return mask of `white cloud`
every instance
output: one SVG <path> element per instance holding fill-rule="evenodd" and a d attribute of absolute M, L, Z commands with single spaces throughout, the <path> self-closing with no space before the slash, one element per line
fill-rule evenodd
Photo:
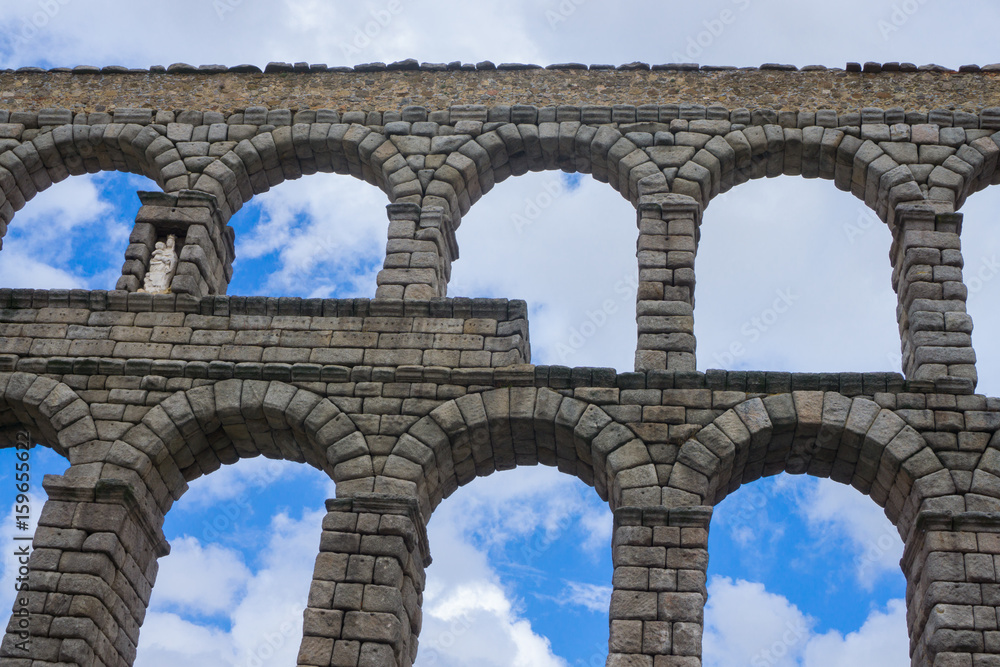
<path fill-rule="evenodd" d="M 530 622 L 521 616 L 514 601 L 502 587 L 484 552 L 471 545 L 454 525 L 438 523 L 438 529 L 431 529 L 431 537 L 435 550 L 435 562 L 428 571 L 427 587 L 424 594 L 424 621 L 421 636 L 421 649 L 416 662 L 417 667 L 447 667 L 473 664 L 499 667 L 509 665 L 524 667 L 564 667 L 567 663 L 552 654 L 548 640 L 533 631 Z"/>
<path fill-rule="evenodd" d="M 838 632 L 832 631 L 813 638 L 805 651 L 804 667 L 852 667 L 862 664 L 875 664 L 890 667 L 906 667 L 908 663 L 909 642 L 906 633 L 906 617 L 905 602 L 900 599 L 889 600 L 886 611 L 874 610 L 859 630 L 843 636 Z"/>
<path fill-rule="evenodd" d="M 806 616 L 784 597 L 766 591 L 762 584 L 716 576 L 709 584 L 709 596 L 705 612 L 704 662 L 707 667 L 718 667 L 749 662 L 754 667 L 783 667 L 797 665 L 809 636 L 814 620 Z"/>
<path fill-rule="evenodd" d="M 128 184 L 124 187 L 146 187 L 138 177 L 114 174 L 87 175 L 70 178 L 40 193 L 16 214 L 3 241 L 3 250 L 0 254 L 0 285 L 7 287 L 27 287 L 45 289 L 113 289 L 119 276 L 133 222 L 124 218 L 108 198 L 109 190 L 117 185 Z M 138 210 L 138 199 L 133 203 Z"/>
<path fill-rule="evenodd" d="M 192 482 L 182 501 L 184 507 L 198 507 L 215 504 L 224 501 L 242 499 L 246 500 L 253 492 L 277 481 L 300 475 L 310 475 L 314 469 L 304 467 L 300 464 L 259 456 L 254 458 L 242 459 L 236 464 L 224 465 L 212 474 L 205 475 Z"/>
<path fill-rule="evenodd" d="M 997 212 L 1000 208 L 1000 188 L 993 187 L 971 196 L 963 209 L 964 215 L 962 241 L 965 262 L 964 279 L 969 291 L 968 310 L 974 321 L 973 343 L 976 348 L 979 381 L 977 392 L 992 396 L 1000 395 L 1000 347 L 993 343 L 1000 338 L 1000 311 L 995 307 L 1000 299 L 1000 236 L 996 233 Z"/>
<path fill-rule="evenodd" d="M 887 228 L 862 202 L 824 182 L 787 178 L 747 183 L 714 200 L 706 210 L 697 260 L 698 279 L 695 330 L 698 340 L 699 368 L 807 371 L 900 371 L 900 346 L 888 256 L 891 238 Z"/>
<path fill-rule="evenodd" d="M 804 6 L 784 0 L 778 6 L 745 0 L 730 0 L 676 7 L 649 0 L 635 0 L 629 12 L 607 12 L 599 3 L 513 1 L 499 5 L 442 0 L 431 8 L 406 0 L 331 5 L 317 0 L 285 0 L 277 8 L 263 0 L 179 0 L 169 12 L 158 13 L 156 28 L 167 34 L 185 35 L 184 41 L 151 39 L 147 11 L 121 12 L 112 0 L 37 0 L 0 6 L 0 21 L 8 26 L 2 67 L 44 62 L 70 65 L 115 63 L 133 66 L 165 65 L 182 59 L 194 64 L 252 62 L 293 59 L 344 64 L 415 57 L 425 61 L 478 60 L 537 62 L 579 61 L 621 63 L 636 60 L 655 62 L 686 60 L 715 64 L 756 65 L 768 61 L 841 65 L 845 59 L 937 61 L 953 66 L 989 58 L 981 41 L 965 39 L 926 40 L 927 31 L 949 25 L 948 4 L 926 2 L 900 22 L 893 14 L 895 2 L 846 0 L 835 15 L 824 12 L 822 6 Z M 646 16 L 649 22 L 670 21 L 671 35 L 665 39 L 635 39 L 634 16 Z M 983 0 L 968 3 L 967 11 L 987 22 L 1000 16 L 995 4 Z M 821 39 L 810 28 L 821 20 L 833 39 Z M 760 35 L 781 32 L 783 40 L 761 40 Z M 726 10 L 735 18 L 719 23 Z M 259 19 L 268 11 L 266 27 Z"/>
<path fill-rule="evenodd" d="M 157 607 L 174 609 L 188 614 L 210 616 L 230 611 L 237 598 L 252 575 L 238 552 L 213 544 L 202 545 L 196 538 L 185 536 L 172 541 L 170 556 L 163 559 L 157 577 L 156 599 Z"/>
<path fill-rule="evenodd" d="M 565 176 L 555 173 L 526 175 L 503 182 L 465 217 L 457 234 L 462 256 L 454 265 L 448 294 L 455 296 L 499 296 L 526 300 L 531 310 L 529 319 L 533 363 L 613 367 L 623 371 L 633 370 L 636 329 L 634 315 L 638 275 L 635 254 L 637 234 L 635 209 L 609 186 L 584 175 L 575 187 L 568 187 Z"/>
<path fill-rule="evenodd" d="M 387 237 L 386 196 L 378 189 L 345 176 L 326 175 L 287 183 L 255 199 L 251 206 L 259 208 L 261 220 L 249 233 L 237 236 L 237 260 L 234 264 L 234 283 L 248 261 L 275 255 L 279 266 L 261 283 L 264 289 L 282 294 L 294 293 L 313 298 L 371 296 L 375 291 L 375 276 L 382 265 Z M 249 217 L 252 211 L 244 211 L 234 216 L 233 225 L 239 229 L 241 216 Z"/>
<path fill-rule="evenodd" d="M 854 568 L 857 580 L 869 591 L 881 577 L 890 573 L 899 575 L 899 562 L 903 552 L 903 544 L 896 530 L 878 505 L 852 487 L 827 480 L 814 480 L 802 492 L 800 510 L 806 519 L 822 534 L 830 534 L 846 538 L 855 554 Z"/>
<path fill-rule="evenodd" d="M 235 665 L 235 656 L 232 650 L 231 642 L 226 632 L 217 628 L 202 626 L 187 620 L 176 614 L 167 612 L 149 611 L 145 618 L 135 665 L 139 667 L 173 667 L 179 664 L 194 667 L 215 667 L 219 665 Z"/>
<path fill-rule="evenodd" d="M 459 490 L 436 510 L 428 526 L 433 528 L 442 523 L 453 522 L 460 529 L 474 535 L 487 547 L 502 546 L 514 539 L 535 535 L 539 536 L 527 548 L 530 559 L 540 557 L 555 540 L 574 528 L 583 534 L 584 540 L 581 545 L 588 553 L 595 554 L 595 548 L 605 548 L 610 541 L 612 528 L 612 514 L 592 489 L 551 467 L 540 466 L 489 476 Z M 460 504 L 461 512 L 455 509 Z"/>
<path fill-rule="evenodd" d="M 33 256 L 20 251 L 16 242 L 5 241 L 3 250 L 0 255 L 0 286 L 12 288 L 48 289 L 82 289 L 87 287 L 85 280 L 69 272 L 39 261 Z"/>
<path fill-rule="evenodd" d="M 492 554 L 499 560 L 510 560 L 532 573 L 547 560 L 547 553 L 559 538 L 565 539 L 570 528 L 610 535 L 610 524 L 593 517 L 595 504 L 587 506 L 586 495 L 594 492 L 552 469 L 533 468 L 491 476 L 459 491 L 437 509 L 428 529 L 434 562 L 428 570 L 424 607 L 424 625 L 417 665 L 421 667 L 468 665 L 519 665 L 525 667 L 564 667 L 566 661 L 554 655 L 547 639 L 537 634 L 522 613 L 519 601 L 508 592 L 494 569 Z M 559 601 L 602 613 L 607 612 L 609 595 L 605 587 L 570 581 Z M 512 542 L 533 537 L 521 550 L 506 548 Z"/>
<path fill-rule="evenodd" d="M 735 543 L 745 550 L 753 548 L 763 549 L 780 541 L 784 535 L 786 526 L 780 517 L 772 517 L 770 504 L 773 499 L 773 487 L 759 484 L 745 485 L 715 508 L 713 515 L 713 529 L 726 529 Z M 767 484 L 776 484 L 788 478 L 782 476 Z"/>
<path fill-rule="evenodd" d="M 804 614 L 783 596 L 768 592 L 762 584 L 716 576 L 709 582 L 709 596 L 705 614 L 704 663 L 706 667 L 723 667 L 736 664 L 748 664 L 754 667 L 846 667 L 859 664 L 876 664 L 888 667 L 905 667 L 909 663 L 904 601 L 892 599 L 885 610 L 874 609 L 860 629 L 845 636 L 834 630 L 823 633 L 815 633 L 816 620 Z"/>
<path fill-rule="evenodd" d="M 610 606 L 612 587 L 579 582 L 567 582 L 563 597 L 557 600 L 560 604 L 580 606 L 592 612 L 599 613 L 606 613 Z"/>
<path fill-rule="evenodd" d="M 304 512 L 300 520 L 280 513 L 271 519 L 271 538 L 259 556 L 256 570 L 246 567 L 237 553 L 214 545 L 204 546 L 191 537 L 178 539 L 180 560 L 174 565 L 168 558 L 160 562 L 167 579 L 159 582 L 152 597 L 150 613 L 143 627 L 136 667 L 158 667 L 175 664 L 208 665 L 226 664 L 253 667 L 275 667 L 294 663 L 301 638 L 302 618 L 318 546 L 321 520 L 326 511 Z M 198 604 L 203 612 L 229 612 L 226 624 L 197 624 L 184 617 Z"/>

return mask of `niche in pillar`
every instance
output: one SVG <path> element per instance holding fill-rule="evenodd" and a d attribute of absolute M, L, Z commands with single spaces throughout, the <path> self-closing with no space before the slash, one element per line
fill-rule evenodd
<path fill-rule="evenodd" d="M 159 270 L 156 260 L 165 251 L 171 236 L 175 237 L 176 265 L 171 274 L 167 288 L 170 292 L 203 296 L 215 294 L 225 294 L 232 276 L 232 264 L 235 258 L 234 233 L 219 210 L 216 199 L 213 195 L 196 191 L 185 190 L 170 194 L 146 192 L 138 192 L 141 204 L 126 252 L 126 259 L 116 289 L 134 292 L 144 288 L 148 273 Z M 158 243 L 164 243 L 164 248 L 158 249 Z"/>

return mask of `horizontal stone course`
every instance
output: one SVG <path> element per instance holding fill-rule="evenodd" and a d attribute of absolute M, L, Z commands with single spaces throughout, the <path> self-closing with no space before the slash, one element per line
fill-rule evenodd
<path fill-rule="evenodd" d="M 220 66 L 156 68 L 145 70 L 76 67 L 46 71 L 36 68 L 0 71 L 0 89 L 9 90 L 8 82 L 18 81 L 29 88 L 55 79 L 87 89 L 119 118 L 146 122 L 180 118 L 186 123 L 198 118 L 191 113 L 164 112 L 140 116 L 134 107 L 169 99 L 168 109 L 199 108 L 218 110 L 218 88 L 222 80 L 231 105 L 248 111 L 240 114 L 258 122 L 300 122 L 307 116 L 266 114 L 266 108 L 280 109 L 297 100 L 300 108 L 330 121 L 331 112 L 312 102 L 325 98 L 339 86 L 358 94 L 354 83 L 361 78 L 377 82 L 364 88 L 374 108 L 392 111 L 398 119 L 423 117 L 412 110 L 420 106 L 448 108 L 464 97 L 479 103 L 478 89 L 493 86 L 496 103 L 510 105 L 534 101 L 575 105 L 593 104 L 593 94 L 588 101 L 580 98 L 566 85 L 582 79 L 590 90 L 597 81 L 608 87 L 607 106 L 628 102 L 633 114 L 646 102 L 646 91 L 668 81 L 691 93 L 688 100 L 701 106 L 701 112 L 714 101 L 735 98 L 746 105 L 755 98 L 772 100 L 775 85 L 788 85 L 783 96 L 829 102 L 830 97 L 851 99 L 851 95 L 821 95 L 822 88 L 873 88 L 868 106 L 901 106 L 906 97 L 900 95 L 896 86 L 901 81 L 930 90 L 926 98 L 945 108 L 952 97 L 961 109 L 973 95 L 960 92 L 971 85 L 986 91 L 998 67 L 989 65 L 956 73 L 946 68 L 913 65 L 867 69 L 810 67 L 798 71 L 792 66 L 731 69 L 683 64 L 610 68 L 602 66 L 553 66 L 547 69 L 511 64 L 489 69 L 424 63 L 411 69 L 376 63 L 349 68 L 317 65 L 299 70 L 290 65 L 273 64 L 265 69 L 244 65 L 228 68 Z M 75 99 L 50 95 L 33 110 L 43 121 L 63 120 L 71 108 L 78 108 Z M 264 80 L 270 89 L 263 99 L 257 87 L 252 97 L 246 84 Z M 446 76 L 452 86 L 445 88 L 434 84 Z M 638 81 L 643 83 L 623 90 L 620 83 Z M 405 85 L 408 94 L 400 100 L 395 93 Z M 87 107 L 85 111 L 101 117 L 95 108 Z M 40 125 L 38 116 L 33 114 L 31 125 Z"/>

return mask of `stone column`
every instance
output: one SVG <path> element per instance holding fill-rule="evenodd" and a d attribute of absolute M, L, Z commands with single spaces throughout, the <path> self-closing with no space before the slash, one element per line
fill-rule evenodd
<path fill-rule="evenodd" d="M 614 565 L 613 591 L 610 612 L 610 630 L 608 667 L 698 667 L 701 663 L 704 606 L 707 599 L 706 583 L 708 530 L 713 508 L 700 506 L 669 509 L 662 507 L 639 508 L 625 507 L 614 511 L 613 561 Z"/>
<path fill-rule="evenodd" d="M 232 264 L 235 258 L 234 231 L 227 225 L 228 219 L 221 213 L 215 196 L 200 191 L 183 190 L 169 194 L 145 192 L 138 193 L 142 206 L 139 210 L 126 253 L 126 260 L 116 289 L 134 292 L 142 288 L 156 242 L 167 240 L 168 235 L 175 235 L 179 263 L 170 285 L 171 292 L 200 296 L 225 294 L 232 276 Z"/>
<path fill-rule="evenodd" d="M 365 493 L 354 497 L 327 501 L 328 514 L 324 519 L 322 536 L 307 607 L 304 613 L 304 635 L 298 658 L 298 667 L 409 667 L 416 658 L 425 567 L 431 563 L 424 523 L 415 500 L 407 497 Z"/>
<path fill-rule="evenodd" d="M 446 208 L 438 206 L 421 206 L 414 203 L 394 203 L 387 207 L 390 222 L 385 263 L 377 278 L 376 298 L 423 300 L 446 296 L 452 261 L 458 258 L 457 246 L 454 239 L 453 226 Z"/>
<path fill-rule="evenodd" d="M 48 474 L 42 482 L 49 498 L 42 509 L 29 562 L 28 591 L 19 593 L 0 651 L 3 665 L 26 667 L 59 664 L 98 665 L 129 667 L 134 662 L 139 634 L 157 572 L 157 558 L 170 552 L 161 530 L 162 515 L 146 506 L 128 483 L 112 479 L 82 480 Z M 29 651 L 23 651 L 22 620 L 27 618 L 30 628 Z"/>
<path fill-rule="evenodd" d="M 644 195 L 640 200 L 638 216 L 639 235 L 637 245 L 637 256 L 639 267 L 639 284 L 637 298 L 638 343 L 635 364 L 635 371 L 662 369 L 681 371 L 696 371 L 694 325 L 693 321 L 695 277 L 694 268 L 702 211 L 701 205 L 691 197 L 674 194 Z"/>
<path fill-rule="evenodd" d="M 1000 664 L 1000 628 L 997 621 L 997 609 L 1000 605 L 1000 584 L 997 577 L 997 561 L 1000 557 L 1000 512 L 971 512 L 923 511 L 918 516 L 908 539 L 901 564 L 907 579 L 907 618 L 910 641 L 911 663 L 914 667 L 958 667 Z"/>
<path fill-rule="evenodd" d="M 898 297 L 897 317 L 901 334 L 903 370 L 907 379 L 931 382 L 938 389 L 953 392 L 973 393 L 977 380 L 976 356 L 971 343 L 972 321 L 966 310 L 967 289 L 963 282 L 962 272 L 963 262 L 960 239 L 962 214 L 941 211 L 933 203 L 901 203 L 895 211 L 891 257 L 893 265 L 892 282 Z"/>

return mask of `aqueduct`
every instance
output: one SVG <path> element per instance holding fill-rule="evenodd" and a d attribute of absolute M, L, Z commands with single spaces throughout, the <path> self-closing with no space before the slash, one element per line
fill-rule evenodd
<path fill-rule="evenodd" d="M 175 66 L 142 71 L 113 67 L 0 72 L 0 153 L 0 234 L 37 193 L 73 175 L 113 170 L 147 175 L 163 192 L 144 193 L 118 281 L 109 291 L 0 289 L 0 446 L 13 446 L 18 430 L 69 458 L 68 471 L 43 481 L 48 494 L 30 556 L 30 650 L 19 647 L 19 617 L 11 618 L 0 654 L 9 666 L 132 665 L 160 558 L 170 551 L 160 527 L 189 481 L 246 457 L 263 456 L 311 464 L 336 480 L 337 498 L 328 501 L 298 657 L 300 667 L 411 665 L 416 655 L 425 567 L 431 557 L 424 526 L 439 501 L 480 476 L 525 465 L 548 464 L 591 485 L 615 512 L 608 666 L 670 667 L 700 666 L 711 506 L 761 476 L 801 472 L 850 484 L 883 508 L 903 539 L 912 665 L 941 667 L 991 665 L 1000 660 L 1000 400 L 975 394 L 977 375 L 962 269 L 960 207 L 971 194 L 1000 182 L 1000 67 L 939 68 L 892 64 L 828 68 L 655 66 L 434 65 L 407 61 L 350 68 L 273 64 L 266 69 Z M 828 179 L 872 208 L 889 228 L 904 374 L 697 371 L 693 318 L 696 256 L 702 212 L 715 196 L 750 179 L 783 175 Z M 584 172 L 618 190 L 637 210 L 638 297 L 635 372 L 531 365 L 525 302 L 445 297 L 461 218 L 500 181 L 534 170 Z M 311 299 L 226 296 L 235 252 L 230 217 L 254 196 L 291 179 L 319 172 L 350 174 L 382 188 L 389 201 L 387 255 L 372 299 Z M 167 294 L 140 292 L 157 242 L 177 237 L 179 260 Z"/>

